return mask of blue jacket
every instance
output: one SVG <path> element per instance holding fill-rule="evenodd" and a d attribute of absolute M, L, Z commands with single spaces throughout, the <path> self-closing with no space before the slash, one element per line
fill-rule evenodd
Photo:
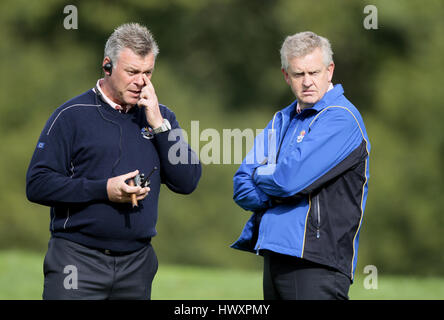
<path fill-rule="evenodd" d="M 90 247 L 123 252 L 136 250 L 147 244 L 157 233 L 155 228 L 158 216 L 158 201 L 161 182 L 176 193 L 189 194 L 196 188 L 201 175 L 201 166 L 195 154 L 183 139 L 170 139 L 170 133 L 180 132 L 180 127 L 173 112 L 165 106 L 160 106 L 161 115 L 170 121 L 173 131 L 151 135 L 143 108 L 134 107 L 126 114 L 120 113 L 99 98 L 91 89 L 84 93 L 68 101 L 55 110 L 47 122 L 41 134 L 28 169 L 26 191 L 29 200 L 50 207 L 50 229 L 52 236 L 64 238 Z M 124 174 L 138 169 L 140 173 L 149 174 L 155 167 L 159 168 L 150 177 L 151 185 L 149 195 L 134 208 L 128 203 L 114 203 L 109 201 L 107 193 L 107 178 Z M 180 152 L 180 157 L 189 162 L 175 164 L 170 162 L 169 153 L 172 148 Z"/>
<path fill-rule="evenodd" d="M 234 177 L 234 200 L 241 207 L 254 213 L 248 221 L 240 237 L 231 247 L 238 249 L 255 252 L 265 249 L 284 254 L 302 258 L 335 268 L 353 279 L 356 266 L 359 236 L 368 190 L 370 144 L 362 118 L 358 111 L 345 97 L 342 85 L 335 85 L 333 89 L 327 92 L 322 99 L 311 108 L 305 109 L 299 114 L 296 113 L 297 100 L 276 114 L 261 134 L 256 137 L 254 147 L 247 155 Z"/>

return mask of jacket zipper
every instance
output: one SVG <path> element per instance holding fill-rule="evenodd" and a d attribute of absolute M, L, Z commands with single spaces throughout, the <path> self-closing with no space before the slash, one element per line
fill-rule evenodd
<path fill-rule="evenodd" d="M 317 225 L 316 238 L 320 239 L 320 209 L 319 198 L 319 194 L 316 198 L 316 202 L 317 216 Z"/>
<path fill-rule="evenodd" d="M 260 230 L 261 223 L 262 217 L 264 213 L 264 212 L 260 213 L 255 213 L 257 214 L 255 223 L 259 224 L 258 225 L 257 228 L 258 237 L 258 241 L 257 239 L 258 246 L 256 250 L 256 255 L 258 255 L 260 254 L 261 246 L 263 239 L 263 237 L 261 237 Z M 259 216 L 260 214 L 260 218 L 259 220 Z"/>
<path fill-rule="evenodd" d="M 256 255 L 260 255 L 260 251 L 261 247 L 262 239 L 259 239 L 259 234 L 258 235 L 258 246 L 256 250 Z M 259 229 L 258 232 L 259 233 Z"/>

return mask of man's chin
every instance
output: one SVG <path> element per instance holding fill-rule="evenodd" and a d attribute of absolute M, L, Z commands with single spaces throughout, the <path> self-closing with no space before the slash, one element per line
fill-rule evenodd
<path fill-rule="evenodd" d="M 137 97 L 137 99 L 135 98 L 128 98 L 130 99 L 126 99 L 125 102 L 126 105 L 130 105 L 133 106 L 137 104 L 139 100 Z"/>
<path fill-rule="evenodd" d="M 311 97 L 307 98 L 307 97 L 302 99 L 298 99 L 299 103 L 301 103 L 305 105 L 310 105 L 312 106 L 317 103 L 320 99 L 317 98 L 319 97 Z"/>

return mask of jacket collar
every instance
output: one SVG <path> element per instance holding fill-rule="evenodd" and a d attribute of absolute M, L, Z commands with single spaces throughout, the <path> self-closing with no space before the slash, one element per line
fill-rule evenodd
<path fill-rule="evenodd" d="M 339 96 L 343 95 L 344 91 L 342 85 L 340 84 L 336 84 L 331 90 L 327 91 L 324 95 L 312 108 L 313 109 L 317 111 L 319 111 L 328 106 L 332 104 Z"/>
<path fill-rule="evenodd" d="M 313 107 L 302 110 L 303 115 L 305 110 L 315 110 L 316 113 L 335 102 L 334 101 L 344 93 L 343 88 L 341 84 L 336 84 L 333 88 L 327 91 L 321 99 L 321 100 L 316 103 Z M 297 106 L 297 100 L 296 100 L 282 110 L 278 112 L 282 118 L 283 123 L 287 122 L 294 117 L 298 115 L 296 110 Z"/>
<path fill-rule="evenodd" d="M 321 111 L 321 110 L 330 105 L 340 96 L 343 95 L 344 91 L 342 85 L 340 84 L 336 84 L 324 94 L 324 95 L 313 107 L 305 109 L 301 111 L 308 110 L 314 110 L 317 112 Z M 290 113 L 293 113 L 297 114 L 297 108 L 298 102 L 296 99 L 290 106 Z"/>

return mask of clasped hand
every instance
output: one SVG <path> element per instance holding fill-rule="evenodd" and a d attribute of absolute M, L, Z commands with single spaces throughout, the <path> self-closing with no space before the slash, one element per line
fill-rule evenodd
<path fill-rule="evenodd" d="M 143 200 L 149 193 L 150 189 L 148 186 L 143 188 L 139 186 L 129 186 L 126 182 L 127 180 L 132 179 L 140 172 L 136 169 L 135 171 L 108 179 L 107 184 L 107 191 L 108 197 L 111 202 L 122 203 L 131 203 L 131 195 L 135 193 L 137 201 Z"/>

